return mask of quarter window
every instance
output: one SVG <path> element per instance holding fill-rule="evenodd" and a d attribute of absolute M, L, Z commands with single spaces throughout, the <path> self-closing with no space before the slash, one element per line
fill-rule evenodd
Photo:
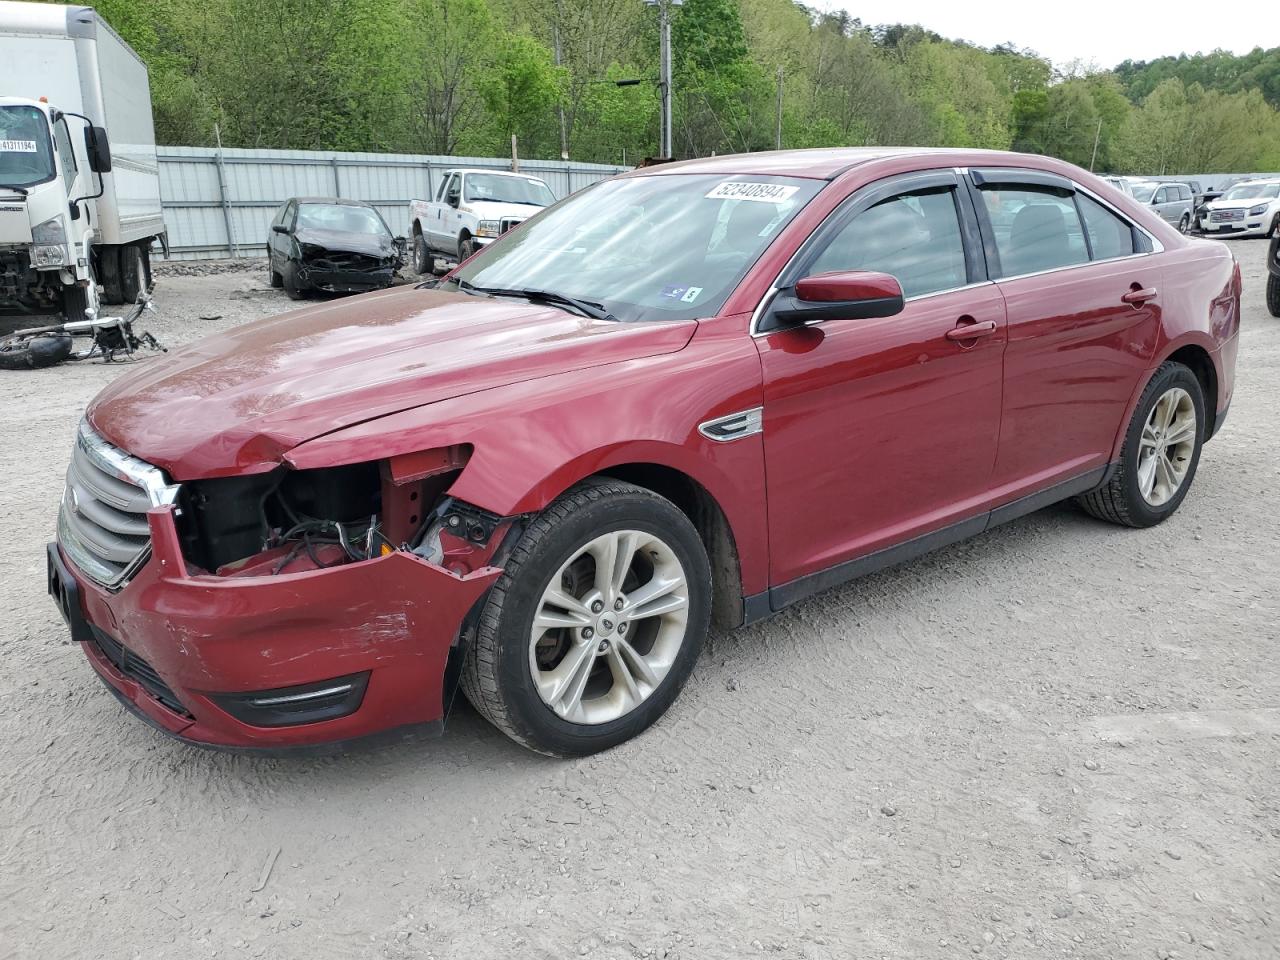
<path fill-rule="evenodd" d="M 907 297 L 965 286 L 967 279 L 964 246 L 952 188 L 904 194 L 883 201 L 856 215 L 830 242 L 809 268 L 808 275 L 838 271 L 877 271 L 895 276 Z"/>
<path fill-rule="evenodd" d="M 55 144 L 60 160 L 64 182 L 69 189 L 75 179 L 77 171 L 77 166 L 74 151 L 65 117 L 54 124 L 54 136 Z"/>
<path fill-rule="evenodd" d="M 1036 189 L 1020 185 L 984 188 L 979 192 L 991 224 L 1003 277 L 1018 276 L 1087 262 L 1089 258 L 1082 226 L 1071 193 L 1049 189 Z"/>
<path fill-rule="evenodd" d="M 1084 194 L 1077 193 L 1076 198 L 1089 238 L 1094 260 L 1110 259 L 1132 255 L 1135 251 L 1133 230 L 1130 225 L 1105 207 Z"/>

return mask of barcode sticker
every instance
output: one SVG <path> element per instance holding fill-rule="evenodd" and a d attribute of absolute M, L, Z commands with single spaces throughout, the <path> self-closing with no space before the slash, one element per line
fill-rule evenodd
<path fill-rule="evenodd" d="M 719 184 L 704 197 L 708 199 L 732 199 L 779 204 L 786 201 L 800 189 L 796 186 L 756 182 L 726 181 Z"/>

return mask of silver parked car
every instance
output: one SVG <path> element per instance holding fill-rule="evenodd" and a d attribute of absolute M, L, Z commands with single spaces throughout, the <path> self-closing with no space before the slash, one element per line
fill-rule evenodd
<path fill-rule="evenodd" d="M 1190 187 L 1184 183 L 1164 183 L 1153 181 L 1140 181 L 1131 183 L 1133 196 L 1138 202 L 1148 204 L 1164 219 L 1175 226 L 1184 234 L 1189 231 L 1193 222 L 1193 195 Z"/>

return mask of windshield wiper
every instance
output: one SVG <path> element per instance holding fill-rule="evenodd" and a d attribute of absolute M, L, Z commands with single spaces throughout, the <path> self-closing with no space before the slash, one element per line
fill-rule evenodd
<path fill-rule="evenodd" d="M 607 311 L 601 303 L 577 298 L 548 290 L 505 288 L 492 288 L 476 286 L 460 278 L 457 282 L 460 288 L 467 291 L 490 296 L 520 297 L 535 302 L 543 302 L 551 305 L 571 308 L 586 316 L 600 320 L 617 321 L 616 317 Z"/>
<path fill-rule="evenodd" d="M 28 189 L 20 186 L 10 185 L 0 185 L 0 189 L 11 190 L 19 194 L 23 197 L 27 197 L 29 193 Z"/>

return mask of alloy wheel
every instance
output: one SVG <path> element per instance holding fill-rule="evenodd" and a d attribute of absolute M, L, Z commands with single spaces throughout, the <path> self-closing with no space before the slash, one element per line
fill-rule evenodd
<path fill-rule="evenodd" d="M 1138 489 L 1148 504 L 1155 507 L 1164 505 L 1176 494 L 1185 479 L 1192 462 L 1197 436 L 1196 409 L 1190 394 L 1181 387 L 1174 387 L 1162 394 L 1150 411 L 1141 433 L 1137 464 Z"/>
<path fill-rule="evenodd" d="M 655 692 L 672 667 L 686 637 L 689 613 L 689 579 L 674 550 L 656 534 L 629 529 L 606 533 L 578 548 L 549 581 L 535 611 L 529 642 L 529 668 L 541 700 L 564 720 L 582 724 L 603 724 L 625 717 Z"/>

